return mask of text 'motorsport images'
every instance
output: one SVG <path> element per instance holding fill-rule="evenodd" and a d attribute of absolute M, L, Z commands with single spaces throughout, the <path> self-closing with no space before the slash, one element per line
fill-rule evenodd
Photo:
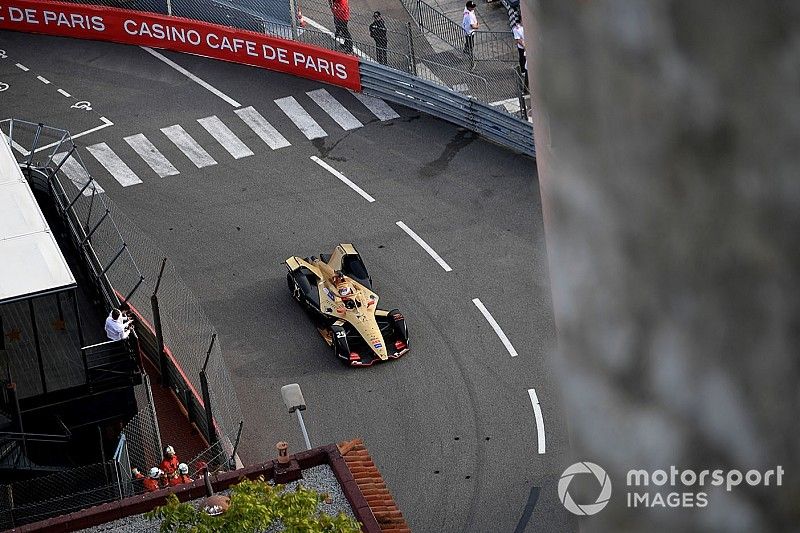
<path fill-rule="evenodd" d="M 372 281 L 360 256 L 352 244 L 338 244 L 331 255 L 324 254 L 304 258 L 293 256 L 286 260 L 288 285 L 293 297 L 306 309 L 310 311 L 320 333 L 336 356 L 354 366 L 369 366 L 376 362 L 399 358 L 409 350 L 408 332 L 403 315 L 396 309 L 385 311 L 377 308 L 379 297 L 372 289 Z"/>

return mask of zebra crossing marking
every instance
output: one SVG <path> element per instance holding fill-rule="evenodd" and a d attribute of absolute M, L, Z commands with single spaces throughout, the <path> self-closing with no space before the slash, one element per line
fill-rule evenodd
<path fill-rule="evenodd" d="M 385 121 L 395 119 L 401 116 L 393 110 L 384 100 L 377 98 L 365 95 L 362 93 L 352 93 L 359 101 L 381 121 Z"/>
<path fill-rule="evenodd" d="M 305 93 L 324 111 L 345 130 L 348 131 L 362 127 L 363 125 L 357 118 L 327 91 L 323 88 L 311 91 Z"/>
<path fill-rule="evenodd" d="M 217 164 L 217 162 L 179 125 L 175 125 L 165 128 L 161 128 L 161 130 L 173 144 L 183 152 L 198 168 L 202 168 Z"/>
<path fill-rule="evenodd" d="M 169 176 L 176 175 L 180 173 L 164 155 L 142 134 L 132 135 L 124 138 L 124 139 L 139 156 L 162 178 Z"/>
<path fill-rule="evenodd" d="M 69 152 L 61 152 L 53 155 L 52 159 L 57 165 L 63 163 L 61 170 L 76 187 L 80 191 L 92 178 L 84 168 L 73 156 L 64 161 Z M 86 196 L 90 196 L 94 193 L 102 193 L 106 191 L 95 180 L 94 183 L 85 189 L 83 193 Z"/>
<path fill-rule="evenodd" d="M 142 183 L 141 179 L 137 176 L 117 154 L 105 143 L 103 142 L 90 146 L 85 147 L 96 160 L 112 174 L 116 181 L 125 187 Z"/>
<path fill-rule="evenodd" d="M 216 115 L 197 120 L 201 126 L 219 142 L 225 150 L 229 152 L 232 157 L 239 159 L 254 155 L 254 154 L 241 139 L 232 132 Z"/>
<path fill-rule="evenodd" d="M 290 96 L 284 98 L 276 99 L 275 102 L 279 107 L 287 116 L 301 131 L 309 140 L 325 137 L 328 135 L 303 107 L 297 101 L 294 97 Z"/>
<path fill-rule="evenodd" d="M 273 150 L 289 146 L 292 144 L 253 107 L 250 106 L 246 108 L 235 110 L 235 112 L 244 123 L 248 126 Z"/>

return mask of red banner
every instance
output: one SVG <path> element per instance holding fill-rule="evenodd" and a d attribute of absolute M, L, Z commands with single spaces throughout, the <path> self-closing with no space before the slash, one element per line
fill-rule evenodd
<path fill-rule="evenodd" d="M 243 30 L 181 18 L 121 9 L 46 1 L 11 0 L 0 4 L 0 29 L 114 42 L 172 50 L 283 72 L 360 91 L 359 61 L 356 57 L 313 46 Z"/>

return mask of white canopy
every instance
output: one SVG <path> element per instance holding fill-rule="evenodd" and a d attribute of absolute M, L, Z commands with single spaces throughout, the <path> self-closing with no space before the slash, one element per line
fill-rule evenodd
<path fill-rule="evenodd" d="M 66 289 L 76 286 L 74 277 L 12 152 L 7 137 L 0 132 L 0 304 L 19 299 Z"/>

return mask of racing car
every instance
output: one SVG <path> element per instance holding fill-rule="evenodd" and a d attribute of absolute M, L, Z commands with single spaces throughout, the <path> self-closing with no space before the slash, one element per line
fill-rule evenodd
<path fill-rule="evenodd" d="M 352 244 L 338 244 L 331 255 L 324 254 L 303 258 L 294 255 L 286 260 L 288 286 L 293 298 L 309 311 L 317 325 L 317 329 L 336 356 L 352 366 L 370 366 L 376 362 L 399 358 L 409 351 L 407 327 L 403 315 L 396 309 L 388 311 L 378 309 L 379 296 L 372 289 L 372 280 L 359 254 Z"/>

